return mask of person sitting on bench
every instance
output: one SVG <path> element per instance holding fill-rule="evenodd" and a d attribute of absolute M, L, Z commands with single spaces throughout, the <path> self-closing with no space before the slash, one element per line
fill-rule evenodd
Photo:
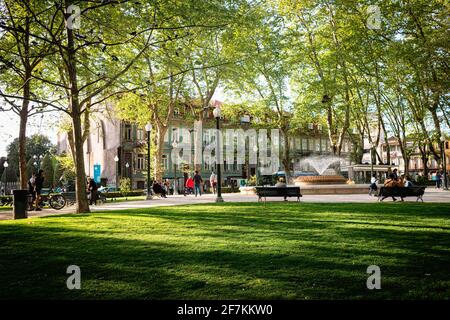
<path fill-rule="evenodd" d="M 153 190 L 155 193 L 156 194 L 162 194 L 160 195 L 164 198 L 167 198 L 166 194 L 166 190 L 161 186 L 161 184 L 155 181 L 154 180 L 153 186 Z"/>
<path fill-rule="evenodd" d="M 391 177 L 391 179 L 387 179 L 384 184 L 384 187 L 388 188 L 401 187 L 403 186 L 403 182 L 397 178 L 395 178 L 396 174 L 394 175 L 389 176 Z M 383 196 L 383 198 L 379 201 L 382 201 L 388 197 L 389 196 Z M 394 202 L 398 200 L 393 196 L 391 196 Z"/>
<path fill-rule="evenodd" d="M 280 188 L 286 188 L 287 186 L 287 185 L 284 180 L 283 178 L 280 178 L 278 182 L 275 185 L 275 187 Z M 287 197 L 285 195 L 284 200 L 285 201 L 287 201 Z"/>

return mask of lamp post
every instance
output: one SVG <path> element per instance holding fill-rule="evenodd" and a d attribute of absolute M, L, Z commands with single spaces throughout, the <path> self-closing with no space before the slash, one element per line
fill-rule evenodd
<path fill-rule="evenodd" d="M 152 198 L 151 185 L 151 173 L 150 175 L 151 170 L 150 161 L 151 135 L 152 125 L 151 123 L 147 123 L 145 127 L 145 129 L 147 132 L 147 148 L 148 146 L 147 155 L 147 200 L 153 199 Z"/>
<path fill-rule="evenodd" d="M 218 202 L 224 202 L 224 201 L 221 195 L 221 166 L 220 162 L 221 160 L 220 156 L 222 151 L 221 152 L 220 135 L 219 131 L 220 129 L 220 120 L 221 112 L 219 107 L 216 107 L 213 111 L 213 115 L 216 119 L 216 160 L 217 182 L 217 196 L 215 201 Z"/>
<path fill-rule="evenodd" d="M 40 169 L 42 158 L 43 160 L 43 155 L 38 155 L 40 156 L 34 155 L 33 154 L 33 159 L 35 160 L 33 164 L 33 165 L 38 168 L 36 169 L 38 170 Z"/>
<path fill-rule="evenodd" d="M 372 179 L 374 171 L 373 163 L 374 161 L 373 162 L 374 155 L 373 150 L 375 146 L 374 142 L 371 142 L 370 145 L 370 149 L 371 165 L 371 173 L 369 181 Z"/>
<path fill-rule="evenodd" d="M 256 186 L 258 186 L 258 147 L 256 144 L 253 148 L 253 150 L 256 156 L 255 172 L 256 180 Z"/>
<path fill-rule="evenodd" d="M 9 165 L 7 161 L 5 161 L 3 165 L 4 167 L 4 173 L 5 177 L 4 182 L 4 195 L 8 194 L 7 193 L 7 169 Z"/>
<path fill-rule="evenodd" d="M 116 187 L 116 191 L 118 190 L 119 184 L 119 172 L 118 167 L 119 157 L 116 155 L 114 158 L 115 164 L 116 176 L 115 181 Z"/>
<path fill-rule="evenodd" d="M 178 191 L 177 174 L 176 167 L 176 162 L 173 163 L 174 175 L 174 188 L 173 195 L 177 195 L 179 194 Z M 177 142 L 175 140 L 172 145 L 175 150 L 178 146 Z"/>
<path fill-rule="evenodd" d="M 444 134 L 443 133 L 440 139 L 442 144 L 441 143 L 442 156 L 443 174 L 443 178 L 444 182 L 443 186 L 444 190 L 448 190 L 447 176 L 446 163 L 445 146 L 446 138 Z"/>

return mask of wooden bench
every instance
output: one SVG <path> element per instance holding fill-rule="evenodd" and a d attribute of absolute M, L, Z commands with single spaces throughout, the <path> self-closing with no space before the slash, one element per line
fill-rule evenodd
<path fill-rule="evenodd" d="M 65 197 L 67 206 L 71 206 L 75 204 L 76 202 L 76 192 L 72 191 L 74 192 L 62 192 L 61 194 Z"/>
<path fill-rule="evenodd" d="M 300 192 L 300 187 L 255 187 L 256 191 L 256 193 L 258 196 L 258 202 L 262 201 L 262 198 L 264 198 L 264 202 L 266 202 L 266 198 L 269 197 L 284 197 L 285 201 L 289 197 L 296 197 L 298 202 L 300 202 L 300 197 L 302 197 L 301 193 Z"/>
<path fill-rule="evenodd" d="M 426 186 L 415 186 L 411 187 L 381 187 L 378 194 L 378 201 L 382 201 L 382 198 L 387 197 L 400 197 L 403 201 L 403 198 L 408 197 L 416 197 L 416 202 L 420 200 L 423 202 L 423 197 L 425 190 Z"/>

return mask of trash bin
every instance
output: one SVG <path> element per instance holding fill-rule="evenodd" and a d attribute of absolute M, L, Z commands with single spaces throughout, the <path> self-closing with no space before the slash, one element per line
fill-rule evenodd
<path fill-rule="evenodd" d="M 13 207 L 14 219 L 23 219 L 28 217 L 27 213 L 28 199 L 28 190 L 13 190 Z"/>

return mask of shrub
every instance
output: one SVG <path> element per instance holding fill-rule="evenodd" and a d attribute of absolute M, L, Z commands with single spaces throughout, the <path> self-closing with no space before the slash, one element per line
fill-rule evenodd
<path fill-rule="evenodd" d="M 122 195 L 123 196 L 127 198 L 127 197 L 131 191 L 131 182 L 129 178 L 121 178 L 119 184 L 120 192 Z"/>
<path fill-rule="evenodd" d="M 107 198 L 117 198 L 122 197 L 124 196 L 121 191 L 116 191 L 118 192 L 107 192 L 101 193 Z M 142 190 L 132 190 L 134 191 L 129 191 L 127 194 L 127 196 L 142 196 L 144 195 L 144 191 Z"/>

